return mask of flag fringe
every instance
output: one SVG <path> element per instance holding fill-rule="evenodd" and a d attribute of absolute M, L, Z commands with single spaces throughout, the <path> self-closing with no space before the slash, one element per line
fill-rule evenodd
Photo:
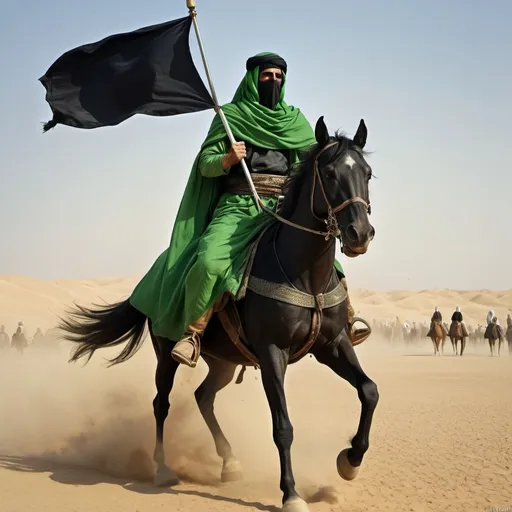
<path fill-rule="evenodd" d="M 53 119 L 43 124 L 43 133 L 45 133 L 56 126 L 58 123 L 53 117 Z"/>

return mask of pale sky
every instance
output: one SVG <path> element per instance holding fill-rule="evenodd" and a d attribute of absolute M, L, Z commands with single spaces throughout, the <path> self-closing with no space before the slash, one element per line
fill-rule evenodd
<path fill-rule="evenodd" d="M 276 51 L 288 61 L 287 102 L 300 108 L 313 125 L 322 114 L 331 130 L 342 129 L 352 136 L 361 117 L 369 128 L 368 147 L 373 153 L 369 160 L 378 179 L 371 182 L 372 220 L 377 234 L 366 256 L 343 262 L 350 286 L 374 289 L 476 288 L 512 288 L 511 256 L 512 174 L 512 69 L 510 65 L 512 45 L 512 2 L 505 0 L 370 1 L 358 4 L 343 1 L 263 0 L 256 2 L 197 0 L 200 28 L 220 102 L 229 102 L 245 71 L 245 59 L 261 51 Z M 116 127 L 82 131 L 61 125 L 43 136 L 41 123 L 52 118 L 38 79 L 65 50 L 112 35 L 187 15 L 185 0 L 108 0 L 49 0 L 45 2 L 3 0 L 0 21 L 0 59 L 2 66 L 0 85 L 0 274 L 28 275 L 41 279 L 144 275 L 169 241 L 175 215 L 192 163 L 211 122 L 213 111 L 163 118 L 136 116 Z M 204 76 L 193 32 L 191 46 L 199 72 Z"/>

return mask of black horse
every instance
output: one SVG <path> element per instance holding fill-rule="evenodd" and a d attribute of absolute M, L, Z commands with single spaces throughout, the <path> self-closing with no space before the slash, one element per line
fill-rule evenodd
<path fill-rule="evenodd" d="M 316 123 L 315 134 L 317 143 L 304 160 L 298 173 L 289 179 L 282 207 L 282 219 L 264 233 L 254 258 L 251 275 L 302 292 L 318 301 L 332 290 L 339 289 L 339 277 L 334 268 L 336 238 L 340 238 L 345 256 L 354 257 L 366 252 L 375 232 L 369 221 L 370 206 L 368 185 L 372 174 L 363 150 L 367 137 L 367 129 L 362 119 L 353 140 L 337 134 L 331 138 L 322 117 Z M 284 379 L 287 366 L 311 338 L 316 314 L 317 336 L 309 350 L 319 362 L 326 365 L 356 388 L 362 407 L 357 432 L 351 441 L 351 447 L 341 451 L 337 459 L 337 468 L 340 476 L 348 481 L 355 478 L 369 445 L 369 435 L 373 414 L 378 402 L 378 387 L 363 371 L 345 329 L 348 315 L 346 300 L 317 308 L 300 306 L 256 293 L 249 287 L 244 298 L 235 303 L 247 341 L 260 366 L 263 385 L 269 404 L 273 422 L 273 437 L 279 453 L 281 472 L 280 486 L 283 493 L 283 510 L 287 512 L 303 512 L 308 510 L 307 504 L 296 492 L 290 453 L 293 437 L 293 429 L 288 413 L 284 388 Z M 157 394 L 153 403 L 156 422 L 156 442 L 154 459 L 157 466 L 155 481 L 156 485 L 172 485 L 178 482 L 176 474 L 166 465 L 163 444 L 163 430 L 169 407 L 169 396 L 179 364 L 171 356 L 173 341 L 153 335 L 150 320 L 131 306 L 129 299 L 116 304 L 89 309 L 79 305 L 61 325 L 67 339 L 77 343 L 71 361 L 75 361 L 84 356 L 91 357 L 97 349 L 127 343 L 118 356 L 109 361 L 113 365 L 129 359 L 143 345 L 146 320 L 158 361 L 156 373 Z M 241 468 L 213 413 L 216 393 L 232 382 L 237 365 L 253 365 L 229 338 L 216 313 L 211 320 L 202 340 L 201 355 L 209 367 L 209 373 L 195 393 L 198 406 L 213 436 L 218 454 L 223 459 L 222 481 L 233 481 L 241 478 Z"/>

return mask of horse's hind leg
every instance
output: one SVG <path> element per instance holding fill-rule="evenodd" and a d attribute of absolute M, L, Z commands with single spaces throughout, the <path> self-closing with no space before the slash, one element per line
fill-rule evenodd
<path fill-rule="evenodd" d="M 363 459 L 364 455 L 369 448 L 369 435 L 374 411 L 377 405 L 379 397 L 377 386 L 364 372 L 360 365 L 355 352 L 344 330 L 335 342 L 318 345 L 314 348 L 314 354 L 318 361 L 332 369 L 335 373 L 346 380 L 356 388 L 362 407 L 357 432 L 351 442 L 352 448 L 343 450 L 339 455 L 337 462 L 338 471 L 341 477 L 349 481 L 356 477 Z"/>
<path fill-rule="evenodd" d="M 231 446 L 224 435 L 218 422 L 214 412 L 214 402 L 217 393 L 225 387 L 232 381 L 236 367 L 234 364 L 204 356 L 203 357 L 209 367 L 209 373 L 205 379 L 195 392 L 195 397 L 201 413 L 213 437 L 215 444 L 217 453 L 223 460 L 223 466 L 221 476 L 222 482 L 231 482 L 240 480 L 242 477 L 242 469 L 240 464 L 233 454 Z"/>
<path fill-rule="evenodd" d="M 157 465 L 154 480 L 154 484 L 158 486 L 167 486 L 179 484 L 179 480 L 175 472 L 165 464 L 165 455 L 163 442 L 164 432 L 164 424 L 168 415 L 169 407 L 169 395 L 173 386 L 175 376 L 179 363 L 174 360 L 171 355 L 172 345 L 170 341 L 154 336 L 150 327 L 150 333 L 153 344 L 158 360 L 155 378 L 157 393 L 153 401 L 153 406 L 156 423 L 156 440 L 154 452 L 154 461 Z"/>

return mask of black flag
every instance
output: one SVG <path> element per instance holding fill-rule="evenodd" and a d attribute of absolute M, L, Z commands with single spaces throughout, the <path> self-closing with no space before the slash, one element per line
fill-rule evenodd
<path fill-rule="evenodd" d="M 206 110 L 214 107 L 214 103 L 193 62 L 189 45 L 189 36 L 192 19 L 188 16 L 183 18 L 125 33 L 110 36 L 98 42 L 81 46 L 65 53 L 50 67 L 44 76 L 39 79 L 47 91 L 46 98 L 53 112 L 53 119 L 44 125 L 45 132 L 59 123 L 78 128 L 88 129 L 116 125 L 136 114 L 159 116 L 169 116 Z"/>

